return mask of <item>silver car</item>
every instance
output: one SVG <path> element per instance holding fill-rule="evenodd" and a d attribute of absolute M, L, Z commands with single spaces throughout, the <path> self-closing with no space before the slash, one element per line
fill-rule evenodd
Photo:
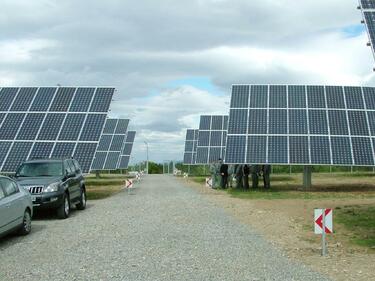
<path fill-rule="evenodd" d="M 16 230 L 19 234 L 24 235 L 30 233 L 31 229 L 31 220 L 33 213 L 33 208 L 31 196 L 29 192 L 19 186 L 16 182 L 11 179 L 7 177 L 0 176 L 0 237 L 5 235 Z"/>

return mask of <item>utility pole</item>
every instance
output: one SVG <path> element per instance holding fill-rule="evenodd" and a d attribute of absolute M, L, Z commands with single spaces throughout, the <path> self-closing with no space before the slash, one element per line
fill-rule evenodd
<path fill-rule="evenodd" d="M 146 144 L 146 151 L 147 155 L 146 158 L 147 156 L 146 160 L 147 158 L 146 163 L 146 174 L 149 174 L 149 149 L 148 142 L 146 141 L 143 142 Z"/>

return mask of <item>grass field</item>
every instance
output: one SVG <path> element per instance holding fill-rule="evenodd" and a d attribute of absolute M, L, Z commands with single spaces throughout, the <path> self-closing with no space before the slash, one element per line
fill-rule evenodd
<path fill-rule="evenodd" d="M 90 175 L 86 177 L 86 184 L 87 198 L 90 200 L 94 200 L 103 199 L 116 194 L 121 191 L 124 185 L 124 181 L 127 177 L 124 175 L 110 175 L 101 175 L 101 177 L 97 179 L 94 175 Z"/>

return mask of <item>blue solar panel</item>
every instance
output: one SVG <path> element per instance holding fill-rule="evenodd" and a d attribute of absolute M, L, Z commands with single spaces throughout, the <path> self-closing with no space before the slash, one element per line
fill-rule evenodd
<path fill-rule="evenodd" d="M 38 132 L 39 129 L 45 117 L 45 114 L 41 113 L 28 113 L 17 136 L 17 140 L 35 140 L 37 136 Z"/>
<path fill-rule="evenodd" d="M 308 108 L 324 108 L 326 107 L 325 103 L 324 86 L 307 86 Z"/>
<path fill-rule="evenodd" d="M 0 113 L 0 127 L 2 123 L 5 118 L 6 114 L 4 113 Z"/>
<path fill-rule="evenodd" d="M 26 115 L 27 114 L 21 113 L 9 113 L 6 117 L 0 129 L 0 139 L 3 140 L 14 140 L 19 129 Z"/>
<path fill-rule="evenodd" d="M 348 111 L 348 116 L 350 128 L 351 135 L 364 136 L 368 136 L 369 134 L 365 111 Z"/>
<path fill-rule="evenodd" d="M 220 147 L 212 147 L 210 148 L 209 149 L 209 156 L 208 163 L 211 163 L 223 158 L 222 153 L 222 151 Z"/>
<path fill-rule="evenodd" d="M 52 141 L 57 139 L 61 127 L 65 118 L 65 114 L 61 113 L 49 113 L 51 114 L 47 114 L 42 127 L 38 136 L 38 140 L 50 140 Z"/>
<path fill-rule="evenodd" d="M 198 147 L 197 149 L 197 153 L 196 164 L 204 164 L 208 163 L 209 155 L 209 148 L 207 147 Z"/>
<path fill-rule="evenodd" d="M 200 120 L 200 124 L 199 128 L 200 132 L 202 130 L 210 130 L 211 124 L 211 116 L 201 116 Z"/>
<path fill-rule="evenodd" d="M 76 90 L 76 88 L 64 87 L 60 88 L 59 88 L 52 102 L 50 109 L 50 111 L 57 112 L 67 112 L 71 103 L 73 97 Z"/>
<path fill-rule="evenodd" d="M 292 136 L 290 137 L 289 138 L 289 146 L 290 160 L 289 158 L 290 163 L 297 164 L 305 164 L 310 162 L 309 159 L 309 148 L 308 137 L 306 136 Z"/>
<path fill-rule="evenodd" d="M 131 155 L 133 144 L 134 143 L 126 143 L 122 151 L 122 155 Z M 191 151 L 193 151 L 192 149 Z"/>
<path fill-rule="evenodd" d="M 198 145 L 198 147 L 206 147 L 210 145 L 210 131 L 200 131 Z"/>
<path fill-rule="evenodd" d="M 250 88 L 249 85 L 244 85 L 246 86 L 237 85 L 239 86 L 233 86 L 232 94 L 234 97 L 231 102 L 231 108 L 248 108 Z"/>
<path fill-rule="evenodd" d="M 103 134 L 114 134 L 114 133 L 116 129 L 117 124 L 119 120 L 120 119 L 107 119 L 105 125 L 103 132 Z"/>
<path fill-rule="evenodd" d="M 231 113 L 230 113 L 232 117 L 229 121 L 228 127 L 228 131 L 232 133 L 233 134 L 243 134 L 247 132 L 247 128 L 248 110 L 246 109 L 231 109 Z"/>
<path fill-rule="evenodd" d="M 370 138 L 353 137 L 352 140 L 351 138 L 352 142 L 353 156 L 355 165 L 368 166 L 373 166 L 374 162 L 373 153 L 369 153 L 369 151 L 372 151 L 372 146 Z"/>
<path fill-rule="evenodd" d="M 311 157 L 311 163 L 314 164 L 331 164 L 330 145 L 329 137 L 316 137 L 312 136 L 310 139 Z"/>
<path fill-rule="evenodd" d="M 84 114 L 76 113 L 78 114 L 68 114 L 66 118 L 58 139 L 64 141 L 73 141 L 78 139 L 80 132 L 85 120 L 86 115 Z"/>
<path fill-rule="evenodd" d="M 43 88 L 39 88 L 39 89 L 33 102 L 30 108 L 30 111 L 33 111 L 44 112 L 48 110 L 50 105 L 57 90 L 57 88 L 51 87 L 45 87 Z"/>
<path fill-rule="evenodd" d="M 83 171 L 89 171 L 96 151 L 97 143 L 78 143 L 73 157 L 78 161 Z"/>
<path fill-rule="evenodd" d="M 339 109 L 345 109 L 345 104 L 343 88 L 339 86 L 327 86 L 326 88 L 327 106 L 328 108 Z"/>
<path fill-rule="evenodd" d="M 351 165 L 353 164 L 352 157 L 350 141 L 350 137 L 331 137 L 332 157 L 332 161 L 334 165 Z"/>
<path fill-rule="evenodd" d="M 286 108 L 287 106 L 287 86 L 276 85 L 272 85 L 270 86 L 269 99 L 269 107 L 272 108 Z"/>
<path fill-rule="evenodd" d="M 15 99 L 11 108 L 10 111 L 26 111 L 28 110 L 33 99 L 36 94 L 38 88 L 21 88 L 18 93 L 16 98 Z"/>
<path fill-rule="evenodd" d="M 267 137 L 265 136 L 251 136 L 248 138 L 247 157 L 247 163 L 253 163 L 251 164 L 260 163 L 265 163 L 267 162 L 266 157 L 267 141 Z"/>
<path fill-rule="evenodd" d="M 226 154 L 225 161 L 229 163 L 247 163 L 244 161 L 246 161 L 245 157 L 246 155 L 245 151 L 246 143 L 246 137 L 244 136 L 228 136 L 227 141 Z"/>
<path fill-rule="evenodd" d="M 186 141 L 185 144 L 185 152 L 192 152 L 193 150 L 194 145 L 194 141 Z"/>
<path fill-rule="evenodd" d="M 210 134 L 210 142 L 209 146 L 219 147 L 222 146 L 222 131 L 211 131 Z"/>
<path fill-rule="evenodd" d="M 288 86 L 288 104 L 289 108 L 306 108 L 306 90 L 305 86 L 296 85 L 294 86 Z"/>
<path fill-rule="evenodd" d="M 20 164 L 26 160 L 28 156 L 30 150 L 33 144 L 30 142 L 14 142 L 9 154 L 4 163 L 2 169 L 3 172 L 14 172 Z"/>
<path fill-rule="evenodd" d="M 126 142 L 134 142 L 136 133 L 135 131 L 130 131 L 127 133 Z"/>
<path fill-rule="evenodd" d="M 360 3 L 361 3 L 361 7 L 364 9 L 375 9 L 375 0 L 361 0 Z"/>
<path fill-rule="evenodd" d="M 113 139 L 111 144 L 110 151 L 121 151 L 122 148 L 125 140 L 125 135 L 114 135 Z"/>
<path fill-rule="evenodd" d="M 199 133 L 198 132 L 200 131 L 192 129 L 188 129 L 186 133 L 185 145 L 184 156 L 184 164 L 191 165 L 191 164 L 195 164 L 195 157 L 197 150 L 197 145 Z M 127 143 L 124 148 L 122 154 L 129 155 L 130 155 L 131 149 L 132 149 L 132 145 L 131 143 Z"/>
<path fill-rule="evenodd" d="M 55 144 L 51 157 L 54 158 L 66 157 L 70 157 L 72 156 L 76 145 L 75 143 L 67 142 L 66 143 L 62 142 L 59 142 Z"/>
<path fill-rule="evenodd" d="M 375 136 L 375 112 L 373 111 L 369 111 L 367 112 L 369 124 L 370 130 L 370 132 L 371 136 Z"/>
<path fill-rule="evenodd" d="M 94 170 L 102 170 L 104 166 L 106 158 L 107 158 L 107 152 L 96 152 L 91 169 Z"/>
<path fill-rule="evenodd" d="M 309 119 L 309 124 L 310 134 L 327 135 L 328 133 L 328 128 L 327 115 L 326 111 L 322 110 L 310 110 L 308 111 Z"/>
<path fill-rule="evenodd" d="M 11 142 L 0 142 L 0 171 L 1 169 L 1 168 L 5 159 L 12 144 Z"/>
<path fill-rule="evenodd" d="M 223 130 L 223 116 L 212 116 L 211 123 L 211 130 Z"/>
<path fill-rule="evenodd" d="M 272 136 L 268 137 L 268 162 L 272 163 L 287 164 L 288 162 L 288 138 L 285 136 Z"/>
<path fill-rule="evenodd" d="M 130 157 L 128 156 L 121 156 L 119 165 L 119 169 L 127 169 L 128 167 Z"/>
<path fill-rule="evenodd" d="M 2 88 L 0 92 L 0 111 L 8 111 L 12 103 L 16 96 L 19 89 L 20 88 L 9 87 L 11 88 Z"/>
<path fill-rule="evenodd" d="M 250 108 L 266 108 L 268 104 L 268 86 L 264 85 L 255 85 L 251 86 L 250 104 Z"/>
<path fill-rule="evenodd" d="M 90 112 L 107 112 L 111 102 L 115 89 L 113 88 L 98 88 L 96 91 L 93 101 L 90 108 Z"/>
<path fill-rule="evenodd" d="M 345 97 L 347 108 L 348 109 L 364 109 L 364 102 L 362 96 L 362 91 L 360 87 L 344 87 Z"/>
<path fill-rule="evenodd" d="M 105 166 L 104 164 L 104 169 L 109 170 L 116 170 L 117 168 L 120 155 L 120 152 L 109 152 L 106 159 Z"/>
<path fill-rule="evenodd" d="M 287 110 L 281 109 L 270 109 L 269 112 L 269 129 L 268 133 L 271 134 L 287 134 Z"/>
<path fill-rule="evenodd" d="M 71 112 L 87 112 L 94 95 L 95 89 L 96 88 L 78 88 L 76 92 L 72 103 L 69 110 Z"/>
<path fill-rule="evenodd" d="M 328 110 L 330 131 L 331 135 L 341 135 L 341 136 L 350 134 L 349 133 L 348 129 L 348 125 L 346 115 L 346 111 L 338 110 L 330 110 L 329 112 Z"/>
<path fill-rule="evenodd" d="M 365 87 L 363 88 L 363 92 L 366 104 L 367 109 L 371 110 L 375 110 L 375 88 Z"/>
<path fill-rule="evenodd" d="M 297 134 L 299 135 L 308 134 L 307 117 L 307 112 L 306 110 L 298 109 L 291 109 L 293 110 L 289 110 L 289 134 Z"/>
<path fill-rule="evenodd" d="M 185 152 L 184 154 L 184 158 L 183 160 L 184 164 L 192 164 L 193 162 L 192 163 L 193 157 L 193 153 L 189 152 Z"/>
<path fill-rule="evenodd" d="M 364 11 L 363 13 L 365 24 L 366 24 L 368 33 L 371 43 L 373 54 L 374 56 L 375 36 L 375 12 L 373 11 Z"/>
<path fill-rule="evenodd" d="M 102 132 L 102 129 L 104 125 L 106 119 L 106 115 L 104 114 L 91 114 L 87 116 L 85 124 L 83 128 L 83 131 L 80 138 L 80 141 L 99 141 L 100 136 Z"/>
<path fill-rule="evenodd" d="M 119 119 L 115 132 L 115 134 L 126 134 L 128 128 L 129 120 L 130 119 Z"/>
<path fill-rule="evenodd" d="M 29 157 L 29 159 L 45 158 L 49 158 L 51 153 L 54 146 L 54 143 L 52 142 L 39 142 L 35 143 L 31 151 L 31 153 Z"/>
<path fill-rule="evenodd" d="M 248 129 L 248 133 L 251 134 L 266 134 L 267 132 L 267 110 L 263 109 L 250 109 L 249 116 Z M 235 118 L 234 120 L 231 115 L 230 121 L 231 120 L 233 119 L 233 122 L 236 122 Z M 231 133 L 233 132 L 228 132 Z"/>
<path fill-rule="evenodd" d="M 109 151 L 110 146 L 112 141 L 113 136 L 111 135 L 102 135 L 100 139 L 99 144 L 97 150 L 100 151 Z"/>

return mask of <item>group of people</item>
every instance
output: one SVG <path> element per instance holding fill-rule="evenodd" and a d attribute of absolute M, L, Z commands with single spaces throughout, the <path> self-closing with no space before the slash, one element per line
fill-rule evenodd
<path fill-rule="evenodd" d="M 211 164 L 210 168 L 210 172 L 212 176 L 212 186 L 214 189 L 219 188 L 225 189 L 229 187 L 234 187 L 238 189 L 250 189 L 249 182 L 249 177 L 251 174 L 252 186 L 253 189 L 257 189 L 259 185 L 259 177 L 263 177 L 264 189 L 270 189 L 270 181 L 271 165 L 239 165 L 241 164 L 233 165 L 228 165 L 224 163 L 220 158 L 217 162 Z M 235 186 L 233 186 L 233 182 L 235 182 Z"/>

